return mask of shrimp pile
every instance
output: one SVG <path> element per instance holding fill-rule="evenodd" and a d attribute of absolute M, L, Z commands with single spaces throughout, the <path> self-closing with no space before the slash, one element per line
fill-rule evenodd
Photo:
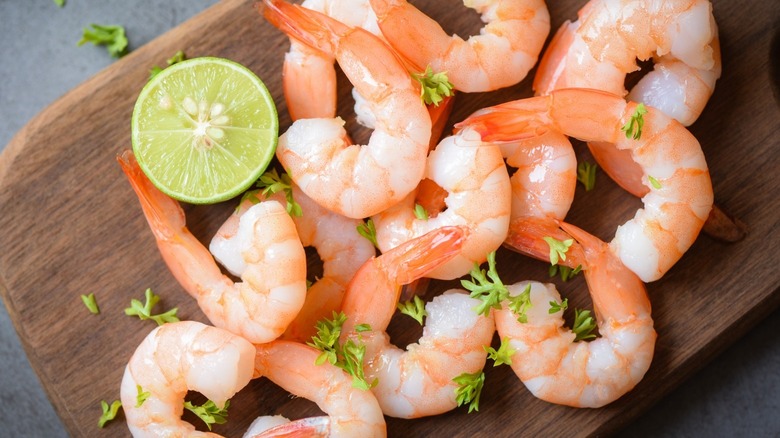
<path fill-rule="evenodd" d="M 577 22 L 565 22 L 542 54 L 551 21 L 543 0 L 487 0 L 463 2 L 483 16 L 482 33 L 467 40 L 446 35 L 438 23 L 404 0 L 306 0 L 299 6 L 280 0 L 264 0 L 259 12 L 291 40 L 282 68 L 285 98 L 293 124 L 279 137 L 274 189 L 248 193 L 205 248 L 187 229 L 182 207 L 151 185 L 129 151 L 117 158 L 137 196 L 165 263 L 179 283 L 196 301 L 214 327 L 194 322 L 169 323 L 152 331 L 129 360 L 121 388 L 128 426 L 134 436 L 201 436 L 181 418 L 186 391 L 200 391 L 219 407 L 253 379 L 265 378 L 294 395 L 316 402 L 324 416 L 289 420 L 279 415 L 259 416 L 244 436 L 248 438 L 287 436 L 386 437 L 385 416 L 407 419 L 443 414 L 465 404 L 477 410 L 487 360 L 508 364 L 531 394 L 544 402 L 595 409 L 616 401 L 637 385 L 651 367 L 657 335 L 645 283 L 661 279 L 691 248 L 714 206 L 712 183 L 702 147 L 687 128 L 702 112 L 721 72 L 718 33 L 709 1 L 644 2 L 637 0 L 590 0 L 579 12 Z M 603 169 L 643 203 L 606 243 L 567 220 L 578 178 L 578 163 L 570 137 L 585 141 Z M 594 312 L 576 310 L 575 327 L 565 328 L 567 301 L 552 284 L 529 278 L 505 284 L 496 271 L 496 251 L 500 246 L 584 276 Z M 421 100 L 435 88 L 473 94 L 518 84 L 542 56 L 533 85 L 537 95 L 482 108 L 454 124 L 454 132 L 437 141 L 455 101 L 444 96 L 441 110 Z M 366 145 L 354 144 L 336 111 L 336 62 L 353 87 L 358 123 L 374 130 Z M 422 326 L 422 337 L 404 348 L 393 345 L 386 330 L 399 312 L 411 316 Z M 625 90 L 625 76 L 652 56 L 656 66 L 630 92 Z M 461 280 L 462 286 L 428 297 L 425 279 Z M 315 247 L 324 267 L 320 278 L 307 273 L 306 246 Z M 414 73 L 428 70 L 448 83 L 431 85 Z M 402 288 L 408 285 L 421 295 L 402 303 Z M 490 347 L 497 334 L 501 347 Z"/>

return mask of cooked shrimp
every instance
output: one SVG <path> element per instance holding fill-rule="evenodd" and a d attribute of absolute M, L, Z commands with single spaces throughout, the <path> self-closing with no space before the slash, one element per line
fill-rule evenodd
<path fill-rule="evenodd" d="M 626 92 L 624 82 L 627 73 L 638 70 L 636 59 L 646 60 L 655 55 L 655 68 L 641 79 L 628 96 L 629 100 L 640 102 L 659 110 L 687 126 L 697 119 L 707 102 L 721 73 L 721 66 L 717 30 L 710 0 L 684 0 L 672 2 L 646 2 L 638 0 L 592 0 L 579 11 L 579 21 L 565 23 L 555 36 L 543 57 L 534 81 L 534 88 L 538 94 L 549 94 L 552 90 L 571 87 L 599 89 L 623 96 Z"/>
<path fill-rule="evenodd" d="M 656 336 L 651 315 L 651 307 L 642 281 L 621 263 L 604 242 L 573 226 L 563 223 L 561 227 L 576 241 L 569 250 L 565 261 L 571 268 L 581 264 L 590 292 L 601 338 L 588 342 L 574 342 L 576 334 L 564 328 L 563 311 L 550 313 L 550 301 L 561 302 L 561 298 L 554 286 L 533 282 L 524 282 L 509 286 L 510 295 L 517 296 L 530 284 L 531 307 L 526 313 L 527 322 L 521 324 L 508 308 L 494 311 L 497 330 L 501 339 L 508 339 L 513 353 L 511 366 L 520 379 L 535 396 L 545 401 L 577 407 L 600 407 L 615 400 L 633 388 L 643 378 L 652 360 Z"/>
<path fill-rule="evenodd" d="M 381 251 L 385 252 L 409 240 L 446 225 L 461 225 L 469 228 L 469 234 L 464 243 L 461 253 L 451 260 L 429 273 L 428 277 L 442 279 L 453 279 L 468 273 L 476 263 L 483 263 L 487 254 L 497 249 L 506 237 L 509 223 L 511 198 L 509 178 L 499 147 L 489 144 L 483 144 L 477 132 L 465 130 L 458 134 L 445 138 L 428 157 L 425 177 L 448 192 L 444 201 L 446 210 L 429 212 L 430 218 L 420 218 L 415 215 L 415 192 L 411 194 L 402 202 L 373 217 L 376 228 L 376 237 Z"/>
<path fill-rule="evenodd" d="M 334 65 L 335 59 L 331 54 L 318 50 L 297 41 L 291 37 L 290 49 L 285 55 L 283 71 L 283 87 L 288 110 L 293 121 L 304 118 L 332 118 L 336 116 L 336 71 Z M 327 15 L 351 27 L 360 27 L 376 35 L 381 34 L 376 21 L 376 17 L 367 0 L 305 0 L 301 6 Z"/>
<path fill-rule="evenodd" d="M 348 318 L 342 329 L 342 338 L 349 337 L 365 344 L 364 370 L 367 381 L 378 380 L 373 390 L 385 415 L 403 418 L 416 418 L 446 412 L 456 407 L 456 384 L 452 379 L 464 373 L 475 373 L 482 369 L 486 361 L 485 345 L 489 345 L 494 331 L 493 318 L 476 315 L 474 309 L 480 302 L 463 291 L 451 290 L 435 298 L 426 305 L 427 317 L 422 336 L 417 344 L 410 344 L 405 351 L 392 345 L 385 331 L 395 310 L 402 285 L 421 277 L 459 253 L 464 240 L 464 231 L 456 227 L 443 227 L 400 245 L 363 265 L 348 287 L 343 306 L 343 312 Z M 358 324 L 368 324 L 372 330 L 358 333 L 354 330 Z"/>
<path fill-rule="evenodd" d="M 291 187 L 293 200 L 300 206 L 301 216 L 292 216 L 303 247 L 310 246 L 314 247 L 323 263 L 323 275 L 309 287 L 303 307 L 287 328 L 283 338 L 306 342 L 316 333 L 315 324 L 324 317 L 330 317 L 333 311 L 340 310 L 345 288 L 361 265 L 375 255 L 375 249 L 371 242 L 356 232 L 362 221 L 341 216 L 322 208 L 307 196 L 293 183 Z M 246 200 L 241 205 L 238 211 L 229 217 L 211 241 L 209 248 L 214 257 L 234 275 L 241 276 L 246 268 L 246 263 L 241 254 L 240 248 L 243 243 L 238 234 L 240 217 L 253 205 L 252 201 Z M 283 193 L 280 192 L 267 198 L 282 203 L 287 202 Z"/>
<path fill-rule="evenodd" d="M 256 351 L 254 346 L 248 341 L 227 331 L 192 321 L 183 321 L 161 325 L 154 329 L 142 342 L 133 354 L 125 370 L 121 385 L 121 401 L 130 431 L 134 437 L 161 436 L 216 437 L 220 435 L 196 431 L 195 427 L 181 419 L 184 408 L 184 399 L 188 390 L 198 391 L 221 408 L 229 398 L 247 385 L 253 375 Z M 146 400 L 138 406 L 140 392 L 148 393 Z"/>
<path fill-rule="evenodd" d="M 287 341 L 275 341 L 257 347 L 257 354 L 255 362 L 255 376 L 263 376 L 296 396 L 305 398 L 316 403 L 327 415 L 289 422 L 277 417 L 271 421 L 263 420 L 270 428 L 262 432 L 263 425 L 257 425 L 245 437 L 262 438 L 288 436 L 327 437 L 386 437 L 386 429 L 384 417 L 375 397 L 371 392 L 353 387 L 352 378 L 339 368 L 326 362 L 321 365 L 315 364 L 320 351 L 305 345 Z"/>
<path fill-rule="evenodd" d="M 464 40 L 456 35 L 448 36 L 438 23 L 404 0 L 371 0 L 371 5 L 376 13 L 382 34 L 397 52 L 409 60 L 421 71 L 429 65 L 436 71 L 445 71 L 456 89 L 466 92 L 487 91 L 518 84 L 535 64 L 550 29 L 549 13 L 543 0 L 492 0 L 464 1 L 464 5 L 478 12 L 486 24 L 481 30 L 481 34 Z"/>
<path fill-rule="evenodd" d="M 185 290 L 197 300 L 201 309 L 214 325 L 244 337 L 254 343 L 268 342 L 280 336 L 302 307 L 306 294 L 306 257 L 294 224 L 283 206 L 274 201 L 263 202 L 253 207 L 242 216 L 237 233 L 240 237 L 242 256 L 246 265 L 241 282 L 235 283 L 222 273 L 208 250 L 186 227 L 184 212 L 176 201 L 159 191 L 144 175 L 131 152 L 127 151 L 117 158 L 137 195 L 163 258 L 170 270 Z"/>
<path fill-rule="evenodd" d="M 680 259 L 696 238 L 712 207 L 713 193 L 707 165 L 699 143 L 691 133 L 676 121 L 652 108 L 647 108 L 647 113 L 641 116 L 636 113 L 637 105 L 612 94 L 593 90 L 569 89 L 553 91 L 550 95 L 515 101 L 480 110 L 457 126 L 475 128 L 485 141 L 512 141 L 533 136 L 552 130 L 587 141 L 599 141 L 614 144 L 617 151 L 628 151 L 632 159 L 643 171 L 642 182 L 650 190 L 642 199 L 644 206 L 632 219 L 617 228 L 616 234 L 610 245 L 625 265 L 645 281 L 657 280 Z M 640 116 L 645 124 L 638 139 L 627 138 L 622 128 L 633 124 L 635 129 Z"/>
<path fill-rule="evenodd" d="M 301 190 L 324 207 L 350 218 L 363 218 L 378 213 L 402 199 L 413 190 L 422 179 L 431 131 L 431 120 L 419 96 L 419 90 L 403 66 L 388 47 L 374 35 L 359 28 L 351 28 L 322 14 L 277 0 L 265 0 L 264 16 L 273 24 L 298 39 L 334 56 L 357 91 L 369 101 L 378 122 L 366 146 L 349 145 L 341 118 L 297 120 L 279 140 L 276 155 Z"/>

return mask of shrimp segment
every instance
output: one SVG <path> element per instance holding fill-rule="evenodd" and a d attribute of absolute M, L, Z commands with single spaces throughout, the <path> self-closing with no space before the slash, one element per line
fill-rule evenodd
<path fill-rule="evenodd" d="M 438 23 L 404 0 L 371 0 L 382 34 L 398 52 L 413 63 L 418 70 L 422 71 L 429 65 L 436 71 L 446 71 L 449 79 L 456 89 L 466 92 L 488 91 L 513 85 L 521 81 L 535 64 L 550 29 L 549 13 L 543 0 L 494 0 L 464 1 L 464 5 L 477 11 L 486 24 L 480 35 L 464 40 L 457 36 L 448 36 Z"/>
<path fill-rule="evenodd" d="M 121 385 L 121 400 L 129 429 L 134 437 L 157 436 L 217 437 L 220 435 L 196 431 L 194 426 L 181 420 L 184 407 L 184 399 L 188 389 L 200 392 L 221 408 L 228 399 L 248 384 L 252 376 L 256 352 L 254 346 L 246 340 L 227 331 L 192 321 L 182 321 L 163 325 L 154 329 L 137 348 L 126 367 Z M 138 407 L 139 385 L 141 391 L 150 393 L 145 401 Z"/>
<path fill-rule="evenodd" d="M 386 437 L 386 428 L 383 414 L 372 392 L 353 387 L 352 378 L 339 368 L 326 362 L 321 365 L 315 364 L 319 351 L 306 345 L 287 341 L 275 341 L 257 347 L 254 369 L 255 377 L 263 376 L 296 396 L 302 397 L 315 402 L 328 416 L 302 419 L 273 427 L 261 433 L 252 432 L 251 438 L 262 438 L 282 436 L 359 437 Z"/>
<path fill-rule="evenodd" d="M 643 171 L 642 181 L 649 191 L 642 199 L 644 206 L 633 218 L 619 227 L 610 245 L 623 262 L 644 281 L 657 280 L 676 263 L 696 238 L 712 207 L 713 195 L 711 182 L 705 159 L 698 141 L 681 124 L 650 107 L 643 117 L 644 125 L 640 139 L 627 139 L 622 128 L 634 116 L 636 105 L 608 93 L 592 90 L 567 89 L 554 91 L 549 95 L 515 101 L 478 111 L 459 125 L 477 130 L 485 141 L 512 141 L 537 135 L 553 130 L 587 141 L 600 141 L 614 144 L 617 150 L 629 151 L 632 159 Z"/>
<path fill-rule="evenodd" d="M 333 311 L 339 311 L 345 290 L 347 285 L 362 264 L 375 255 L 375 247 L 357 232 L 357 227 L 363 222 L 356 219 L 349 219 L 324 209 L 308 197 L 293 182 L 291 189 L 293 198 L 300 207 L 302 215 L 292 217 L 303 247 L 310 246 L 315 248 L 323 263 L 323 275 L 312 284 L 307 291 L 305 303 L 296 317 L 288 326 L 283 337 L 289 340 L 308 341 L 316 332 L 315 323 L 325 317 L 330 317 Z M 248 200 L 241 204 L 238 211 L 229 217 L 211 241 L 209 248 L 214 257 L 234 275 L 241 276 L 246 268 L 246 264 L 241 256 L 240 248 L 247 236 L 238 235 L 240 218 L 254 204 Z M 286 204 L 285 195 L 280 192 L 267 199 Z"/>
<path fill-rule="evenodd" d="M 481 317 L 472 310 L 480 303 L 463 291 L 449 290 L 426 305 L 428 315 L 422 336 L 417 343 L 409 345 L 405 351 L 391 345 L 386 329 L 395 310 L 402 285 L 421 277 L 457 254 L 464 240 L 464 231 L 454 227 L 443 227 L 401 245 L 366 263 L 358 272 L 349 286 L 344 300 L 343 311 L 348 318 L 343 327 L 342 338 L 347 337 L 365 345 L 364 370 L 367 380 L 377 379 L 377 384 L 372 390 L 386 415 L 402 418 L 415 418 L 438 414 L 454 409 L 457 405 L 455 390 L 458 386 L 452 379 L 464 373 L 475 373 L 482 369 L 487 358 L 483 345 L 489 345 L 495 329 L 492 317 Z M 358 324 L 368 324 L 372 330 L 358 333 L 354 330 Z"/>
<path fill-rule="evenodd" d="M 601 407 L 615 400 L 633 388 L 643 377 L 650 365 L 654 352 L 656 333 L 653 327 L 650 304 L 642 281 L 619 261 L 605 243 L 574 226 L 562 223 L 565 232 L 577 240 L 567 255 L 567 265 L 581 265 L 590 291 L 601 337 L 591 342 L 574 342 L 575 334 L 565 328 L 562 312 L 549 313 L 550 301 L 561 302 L 561 298 L 554 286 L 531 282 L 530 296 L 531 304 L 526 323 L 520 323 L 509 309 L 495 310 L 496 327 L 501 339 L 508 338 L 515 353 L 512 358 L 512 368 L 524 384 L 536 397 L 549 402 L 577 407 Z M 511 296 L 518 295 L 530 283 L 522 282 L 509 287 Z"/>
<path fill-rule="evenodd" d="M 277 0 L 265 0 L 264 16 L 273 24 L 288 34 L 335 57 L 344 72 L 359 94 L 368 101 L 376 120 L 376 127 L 366 146 L 350 145 L 341 119 L 305 119 L 296 121 L 279 139 L 277 157 L 294 180 L 305 193 L 325 208 L 351 218 L 364 218 L 380 212 L 400 200 L 413 190 L 422 179 L 431 131 L 431 120 L 419 96 L 419 90 L 401 63 L 387 46 L 375 36 L 359 28 L 351 28 L 322 14 Z"/>
<path fill-rule="evenodd" d="M 306 293 L 306 264 L 305 253 L 291 218 L 279 203 L 274 201 L 264 202 L 253 207 L 241 217 L 238 233 L 242 237 L 240 251 L 245 267 L 240 283 L 235 283 L 222 273 L 208 250 L 186 228 L 184 212 L 176 201 L 159 191 L 144 175 L 131 152 L 127 151 L 117 158 L 137 195 L 163 258 L 174 276 L 188 293 L 196 299 L 201 309 L 215 326 L 228 330 L 256 343 L 268 342 L 281 335 L 303 306 Z"/>
<path fill-rule="evenodd" d="M 384 252 L 414 238 L 446 225 L 461 225 L 469 228 L 469 235 L 459 255 L 428 274 L 430 278 L 453 279 L 468 273 L 474 265 L 483 263 L 487 254 L 497 249 L 506 237 L 509 225 L 511 188 L 508 174 L 498 147 L 490 144 L 483 144 L 478 134 L 472 131 L 463 131 L 458 134 L 445 138 L 428 157 L 425 177 L 448 192 L 444 200 L 446 210 L 429 212 L 436 215 L 425 219 L 417 218 L 414 212 L 415 193 L 410 194 L 404 201 L 373 217 L 377 231 L 376 235 L 380 250 Z"/>

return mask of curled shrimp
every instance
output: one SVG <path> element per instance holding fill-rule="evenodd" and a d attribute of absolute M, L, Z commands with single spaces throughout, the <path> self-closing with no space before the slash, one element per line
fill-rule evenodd
<path fill-rule="evenodd" d="M 560 223 L 565 232 L 555 234 L 561 239 L 570 236 L 577 240 L 567 251 L 565 264 L 572 268 L 581 264 L 590 291 L 601 337 L 590 342 L 574 342 L 576 334 L 564 328 L 563 311 L 552 309 L 550 302 L 561 303 L 561 298 L 554 286 L 533 282 L 522 282 L 508 287 L 512 296 L 519 295 L 529 284 L 531 306 L 526 312 L 526 322 L 521 324 L 508 308 L 494 311 L 497 330 L 502 340 L 508 339 L 510 346 L 515 352 L 511 358 L 511 366 L 523 383 L 536 397 L 549 402 L 577 407 L 601 407 L 615 400 L 633 388 L 644 376 L 652 361 L 656 336 L 651 315 L 651 307 L 642 281 L 622 264 L 605 243 L 572 225 Z"/>
<path fill-rule="evenodd" d="M 384 413 L 392 417 L 415 418 L 443 413 L 457 407 L 455 377 L 465 373 L 475 373 L 482 369 L 486 361 L 486 353 L 482 346 L 489 345 L 495 329 L 492 317 L 478 316 L 474 309 L 480 302 L 462 291 L 450 290 L 432 300 L 425 307 L 428 314 L 422 336 L 417 343 L 410 344 L 405 351 L 391 344 L 386 329 L 395 310 L 402 285 L 421 277 L 459 253 L 464 237 L 464 230 L 458 227 L 443 227 L 400 245 L 363 265 L 349 285 L 342 308 L 347 318 L 342 330 L 342 338 L 353 339 L 366 345 L 363 368 L 367 380 L 378 382 L 372 389 Z M 368 323 L 370 330 L 357 332 L 357 326 Z"/>
<path fill-rule="evenodd" d="M 457 126 L 470 127 L 478 131 L 485 141 L 512 141 L 533 136 L 552 130 L 587 141 L 599 141 L 614 144 L 616 150 L 629 155 L 643 172 L 642 181 L 649 191 L 642 199 L 644 206 L 634 217 L 619 227 L 610 245 L 623 263 L 644 281 L 653 281 L 658 279 L 679 260 L 695 240 L 712 207 L 713 195 L 709 172 L 701 147 L 693 135 L 679 123 L 653 108 L 647 108 L 646 114 L 637 114 L 635 103 L 628 103 L 619 96 L 595 90 L 567 89 L 554 91 L 549 95 L 515 101 L 480 110 Z M 641 134 L 626 138 L 624 127 L 636 127 L 642 117 Z"/>
<path fill-rule="evenodd" d="M 469 235 L 465 241 L 461 252 L 456 257 L 429 273 L 428 278 L 453 279 L 468 273 L 474 265 L 483 263 L 487 254 L 497 249 L 506 237 L 509 224 L 511 197 L 509 178 L 499 147 L 489 144 L 483 144 L 477 132 L 466 130 L 442 140 L 428 158 L 425 177 L 447 192 L 443 201 L 445 210 L 428 212 L 431 217 L 419 217 L 415 212 L 415 193 L 410 194 L 405 200 L 373 217 L 376 228 L 376 237 L 381 251 L 386 252 L 402 243 L 449 224 L 469 227 Z"/>
<path fill-rule="evenodd" d="M 375 255 L 375 249 L 371 242 L 358 233 L 357 228 L 363 221 L 344 217 L 323 208 L 314 202 L 292 182 L 290 189 L 293 200 L 300 208 L 300 215 L 291 215 L 302 245 L 314 247 L 322 261 L 323 275 L 315 281 L 308 289 L 303 307 L 295 318 L 288 326 L 283 337 L 290 340 L 307 341 L 316 333 L 315 325 L 318 320 L 331 316 L 332 312 L 340 310 L 345 288 L 361 265 Z M 209 245 L 210 251 L 219 262 L 234 275 L 241 276 L 246 268 L 246 263 L 241 255 L 240 247 L 244 244 L 247 237 L 239 235 L 239 223 L 244 213 L 254 204 L 251 200 L 245 200 L 220 228 Z M 266 199 L 286 203 L 285 195 L 279 192 Z"/>
<path fill-rule="evenodd" d="M 409 60 L 421 71 L 430 65 L 435 71 L 446 71 L 450 81 L 456 89 L 466 92 L 488 91 L 513 85 L 521 81 L 535 64 L 550 29 L 549 13 L 543 0 L 495 0 L 463 1 L 466 6 L 478 12 L 486 24 L 481 30 L 481 34 L 464 40 L 456 35 L 448 36 L 438 23 L 404 0 L 370 0 L 383 35 L 396 51 Z"/>
<path fill-rule="evenodd" d="M 254 372 L 256 377 L 263 376 L 296 396 L 305 398 L 316 403 L 326 416 L 312 417 L 290 422 L 283 418 L 275 417 L 269 421 L 266 417 L 252 426 L 244 438 L 264 438 L 285 436 L 378 438 L 386 436 L 385 418 L 372 392 L 353 387 L 352 378 L 341 369 L 326 362 L 321 365 L 315 364 L 320 352 L 312 347 L 293 342 L 280 340 L 257 346 Z"/>
<path fill-rule="evenodd" d="M 184 407 L 184 399 L 188 390 L 199 391 L 221 409 L 227 400 L 249 383 L 253 375 L 256 352 L 254 346 L 248 341 L 227 331 L 192 321 L 182 321 L 162 325 L 150 332 L 133 354 L 125 370 L 121 385 L 121 401 L 130 431 L 134 437 L 157 436 L 217 437 L 220 435 L 196 431 L 194 426 L 181 420 Z M 141 392 L 148 395 L 144 402 L 140 402 Z"/>
<path fill-rule="evenodd" d="M 296 121 L 279 139 L 276 156 L 302 191 L 324 207 L 350 218 L 363 218 L 378 213 L 402 199 L 414 189 L 422 179 L 431 131 L 431 120 L 419 96 L 419 89 L 404 67 L 385 43 L 370 33 L 359 28 L 351 28 L 322 14 L 277 0 L 265 0 L 264 15 L 270 22 L 290 35 L 322 51 L 333 54 L 344 72 L 359 94 L 367 99 L 376 117 L 376 128 L 366 146 L 350 145 L 341 119 L 304 119 Z"/>
<path fill-rule="evenodd" d="M 654 70 L 644 76 L 628 95 L 629 100 L 652 106 L 687 126 L 698 118 L 712 93 L 721 72 L 721 65 L 717 29 L 709 0 L 686 0 L 671 2 L 646 2 L 639 0 L 591 0 L 578 13 L 578 21 L 564 23 L 545 52 L 534 80 L 534 88 L 538 94 L 547 94 L 555 89 L 578 87 L 597 89 L 625 96 L 624 81 L 627 73 L 638 70 L 636 59 L 646 60 L 656 54 Z"/>
<path fill-rule="evenodd" d="M 131 152 L 127 151 L 117 158 L 137 195 L 148 223 L 154 235 L 161 254 L 169 269 L 187 292 L 197 300 L 201 309 L 214 325 L 244 337 L 254 343 L 268 342 L 281 335 L 303 306 L 306 293 L 306 257 L 294 224 L 283 206 L 274 201 L 263 202 L 253 207 L 242 216 L 237 234 L 242 235 L 240 252 L 246 266 L 241 282 L 235 283 L 222 273 L 208 250 L 186 227 L 184 212 L 176 201 L 159 191 L 144 175 Z"/>
<path fill-rule="evenodd" d="M 293 121 L 305 118 L 334 118 L 336 114 L 336 71 L 334 67 L 335 58 L 330 54 L 316 49 L 290 38 L 291 43 L 289 51 L 285 55 L 283 70 L 283 87 L 288 110 Z M 376 17 L 367 0 L 305 0 L 300 6 L 325 14 L 351 27 L 360 27 L 376 35 L 381 34 L 376 21 Z"/>

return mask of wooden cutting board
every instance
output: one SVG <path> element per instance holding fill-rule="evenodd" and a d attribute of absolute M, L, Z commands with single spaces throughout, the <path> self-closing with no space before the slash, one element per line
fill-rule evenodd
<path fill-rule="evenodd" d="M 181 318 L 207 321 L 192 299 L 179 286 L 163 264 L 134 195 L 113 158 L 129 145 L 130 116 L 137 94 L 148 79 L 148 70 L 181 49 L 190 57 L 210 55 L 229 58 L 248 66 L 265 81 L 279 106 L 282 131 L 290 125 L 281 90 L 281 64 L 288 40 L 256 14 L 251 1 L 225 0 L 126 57 L 53 103 L 17 134 L 0 157 L 0 291 L 31 362 L 60 417 L 73 436 L 128 436 L 123 417 L 98 432 L 99 401 L 117 399 L 123 369 L 132 352 L 155 324 L 124 316 L 123 310 L 148 287 L 163 297 L 159 308 L 178 307 Z M 463 408 L 441 416 L 410 421 L 387 419 L 391 436 L 548 436 L 605 434 L 615 431 L 652 405 L 778 306 L 780 277 L 776 264 L 780 178 L 774 176 L 778 167 L 780 123 L 777 100 L 778 35 L 772 21 L 777 11 L 772 1 L 735 2 L 719 0 L 713 2 L 720 29 L 724 73 L 706 110 L 692 130 L 701 143 L 710 166 L 717 202 L 749 225 L 749 236 L 737 244 L 725 244 L 703 235 L 665 278 L 648 286 L 659 337 L 654 361 L 644 380 L 629 394 L 602 409 L 575 409 L 547 404 L 532 397 L 508 367 L 489 368 L 479 412 L 467 415 Z M 315 404 L 292 397 L 261 378 L 233 398 L 228 424 L 214 427 L 216 433 L 239 437 L 256 415 L 281 414 L 295 418 L 317 414 Z M 609 241 L 617 224 L 627 219 L 640 204 L 599 173 L 595 190 L 585 193 L 580 186 L 569 220 Z M 419 1 L 420 8 L 444 24 L 447 32 L 474 33 L 480 26 L 478 16 L 446 1 Z M 530 77 L 518 86 L 492 93 L 460 96 L 450 122 L 459 121 L 475 109 L 532 94 Z M 190 230 L 206 243 L 235 205 L 229 202 L 214 206 L 186 206 Z M 500 269 L 508 282 L 524 279 L 547 280 L 547 265 L 502 250 L 499 254 Z M 549 2 L 554 30 L 574 15 L 583 2 Z M 582 277 L 558 286 L 575 306 L 590 306 Z M 389 330 L 395 341 L 402 344 L 419 336 L 420 329 L 397 317 Z M 95 292 L 102 312 L 96 317 L 87 312 L 78 295 Z M 342 79 L 341 114 L 350 115 L 348 88 Z M 453 283 L 433 282 L 428 297 Z M 582 146 L 577 154 L 588 158 Z"/>

